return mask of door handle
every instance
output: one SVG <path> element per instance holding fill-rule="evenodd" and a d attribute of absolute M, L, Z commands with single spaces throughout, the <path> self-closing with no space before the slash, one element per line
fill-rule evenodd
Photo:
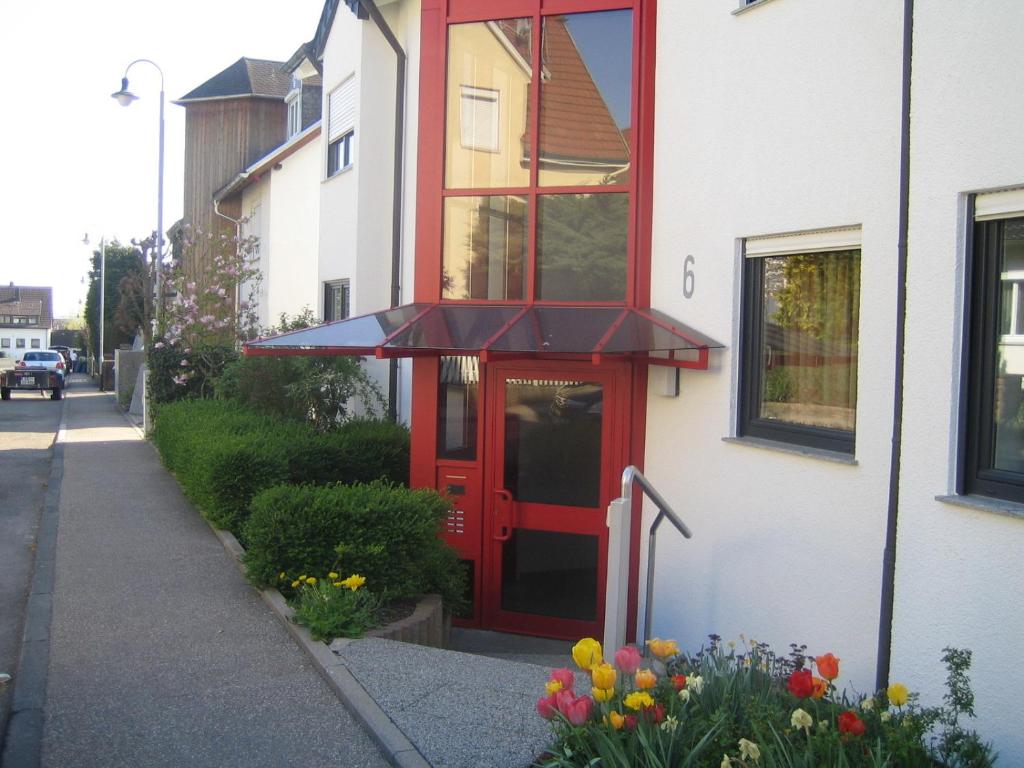
<path fill-rule="evenodd" d="M 492 539 L 503 542 L 511 539 L 512 531 L 512 510 L 513 498 L 511 493 L 507 490 L 502 488 L 494 490 L 495 498 L 494 507 L 495 511 L 494 534 Z"/>

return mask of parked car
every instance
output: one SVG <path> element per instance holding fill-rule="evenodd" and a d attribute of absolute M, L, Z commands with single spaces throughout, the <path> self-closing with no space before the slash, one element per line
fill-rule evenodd
<path fill-rule="evenodd" d="M 73 368 L 72 366 L 74 361 L 73 351 L 70 347 L 61 345 L 53 345 L 48 349 L 58 351 L 63 356 L 67 372 L 72 372 Z"/>
<path fill-rule="evenodd" d="M 50 390 L 52 400 L 60 400 L 65 386 L 65 374 L 67 366 L 61 353 L 55 350 L 32 350 L 25 352 L 21 360 L 17 361 L 15 369 L 4 372 L 0 377 L 0 399 L 10 400 L 12 390 Z"/>

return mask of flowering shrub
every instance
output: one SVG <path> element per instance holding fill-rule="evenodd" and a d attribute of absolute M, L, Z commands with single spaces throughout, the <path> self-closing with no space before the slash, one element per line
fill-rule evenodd
<path fill-rule="evenodd" d="M 289 584 L 295 592 L 293 603 L 295 610 L 294 621 L 307 627 L 315 640 L 329 641 L 337 637 L 360 637 L 367 630 L 377 625 L 377 613 L 380 607 L 380 599 L 367 590 L 362 588 L 366 581 L 365 577 L 355 573 L 342 580 L 337 572 L 329 572 L 325 578 L 302 574 L 292 579 L 284 571 L 278 576 L 281 584 Z"/>
<path fill-rule="evenodd" d="M 199 282 L 178 266 L 166 280 L 166 291 L 173 297 L 166 307 L 162 328 L 156 328 L 149 356 L 153 397 L 159 402 L 169 402 L 188 395 L 212 396 L 214 382 L 226 363 L 233 359 L 237 343 L 256 337 L 258 330 L 257 316 L 252 300 L 258 292 L 261 276 L 255 264 L 254 252 L 258 239 L 187 231 L 182 247 L 195 258 L 200 253 L 211 266 Z"/>
<path fill-rule="evenodd" d="M 714 635 L 710 647 L 693 656 L 682 654 L 673 640 L 651 639 L 647 660 L 631 645 L 614 652 L 614 663 L 605 662 L 599 642 L 586 637 L 573 648 L 573 659 L 588 678 L 577 696 L 575 674 L 567 668 L 553 671 L 537 704 L 537 713 L 552 723 L 554 744 L 538 764 L 547 768 L 594 765 L 651 768 L 760 768 L 935 767 L 982 768 L 993 765 L 996 757 L 978 736 L 959 725 L 960 715 L 973 716 L 973 701 L 966 675 L 971 652 L 947 648 L 943 659 L 949 673 L 944 707 L 923 708 L 905 686 L 897 682 L 873 696 L 853 700 L 834 688 L 841 660 L 831 653 L 809 658 L 803 646 L 792 646 L 789 656 L 777 657 L 766 644 L 743 640 L 726 648 Z"/>

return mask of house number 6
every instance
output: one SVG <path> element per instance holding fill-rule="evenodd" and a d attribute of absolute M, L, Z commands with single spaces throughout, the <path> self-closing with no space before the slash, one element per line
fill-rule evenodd
<path fill-rule="evenodd" d="M 688 299 L 692 297 L 694 292 L 694 273 L 692 268 L 695 263 L 695 259 L 693 255 L 687 255 L 684 260 L 683 283 L 683 296 Z"/>

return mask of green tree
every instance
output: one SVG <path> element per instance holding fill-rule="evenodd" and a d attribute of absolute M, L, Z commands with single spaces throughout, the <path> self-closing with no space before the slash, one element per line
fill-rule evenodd
<path fill-rule="evenodd" d="M 135 245 L 124 245 L 115 240 L 105 246 L 104 352 L 110 352 L 121 344 L 131 342 L 134 329 L 126 330 L 115 320 L 121 300 L 119 287 L 124 279 L 136 277 L 144 268 L 143 252 Z M 90 343 L 90 354 L 98 356 L 101 259 L 101 251 L 97 248 L 92 254 L 92 266 L 89 273 L 89 285 L 85 307 L 85 317 Z"/>

